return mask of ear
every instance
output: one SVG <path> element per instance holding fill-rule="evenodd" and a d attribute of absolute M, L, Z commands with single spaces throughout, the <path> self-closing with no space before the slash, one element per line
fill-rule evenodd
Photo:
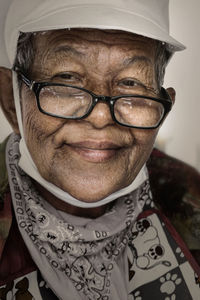
<path fill-rule="evenodd" d="M 9 69 L 2 67 L 0 67 L 0 105 L 8 121 L 12 127 L 15 133 L 19 134 L 19 130 L 16 113 L 14 102 L 13 90 L 12 83 L 12 71 Z"/>
<path fill-rule="evenodd" d="M 174 105 L 175 101 L 176 95 L 176 90 L 175 92 L 174 88 L 170 87 L 165 90 L 168 92 L 168 93 Z"/>

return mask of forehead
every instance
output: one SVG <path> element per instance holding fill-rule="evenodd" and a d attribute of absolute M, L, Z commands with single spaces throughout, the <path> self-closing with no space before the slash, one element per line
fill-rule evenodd
<path fill-rule="evenodd" d="M 145 37 L 123 31 L 111 30 L 80 29 L 64 29 L 62 30 L 58 30 L 43 32 L 36 35 L 35 40 L 36 49 L 38 54 L 42 56 L 50 57 L 60 52 L 68 50 L 68 54 L 76 56 L 80 56 L 90 52 L 94 53 L 99 54 L 101 50 L 109 52 L 120 52 L 123 57 L 124 52 L 126 54 L 133 52 L 137 52 L 141 55 L 154 59 L 156 46 L 156 41 Z"/>

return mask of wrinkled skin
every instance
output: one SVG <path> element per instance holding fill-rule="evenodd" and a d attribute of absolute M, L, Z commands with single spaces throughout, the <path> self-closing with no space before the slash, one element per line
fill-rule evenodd
<path fill-rule="evenodd" d="M 109 107 L 105 102 L 98 103 L 90 115 L 82 120 L 76 121 L 57 119 L 43 114 L 37 109 L 34 93 L 23 84 L 21 96 L 24 132 L 28 148 L 39 171 L 43 177 L 81 201 L 90 202 L 95 202 L 128 185 L 132 182 L 147 159 L 151 152 L 158 129 L 152 130 L 131 129 L 117 124 L 111 118 Z M 139 36 L 123 32 L 92 30 L 75 30 L 62 30 L 40 34 L 36 37 L 37 53 L 31 74 L 32 79 L 36 81 L 50 81 L 64 83 L 83 87 L 92 91 L 97 94 L 111 96 L 122 94 L 133 94 L 137 92 L 137 88 L 141 85 L 145 87 L 144 94 L 155 95 L 158 88 L 155 73 L 155 55 L 156 45 L 155 41 Z M 42 188 L 37 186 L 55 207 L 76 214 L 81 214 L 80 209 L 72 207 L 55 198 Z M 91 214 L 100 215 L 104 210 L 100 208 L 91 210 Z"/>

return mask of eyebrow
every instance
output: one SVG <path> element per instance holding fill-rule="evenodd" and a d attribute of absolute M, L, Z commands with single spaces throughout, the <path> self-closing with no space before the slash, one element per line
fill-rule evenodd
<path fill-rule="evenodd" d="M 144 62 L 149 63 L 147 64 L 152 64 L 152 62 L 148 57 L 144 56 L 134 56 L 130 58 L 126 58 L 123 63 L 125 66 L 128 66 L 135 63 L 143 61 Z"/>
<path fill-rule="evenodd" d="M 86 55 L 81 52 L 77 50 L 70 46 L 66 45 L 61 45 L 59 46 L 54 49 L 55 53 L 59 53 L 63 52 L 67 54 L 71 53 L 72 54 L 78 56 L 84 56 Z"/>

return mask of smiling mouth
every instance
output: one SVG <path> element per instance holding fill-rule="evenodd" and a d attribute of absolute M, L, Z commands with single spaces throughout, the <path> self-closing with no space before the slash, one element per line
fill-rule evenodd
<path fill-rule="evenodd" d="M 122 147 L 113 143 L 107 142 L 97 142 L 85 141 L 83 142 L 75 143 L 67 144 L 67 145 L 72 151 L 76 153 L 83 159 L 89 162 L 100 163 L 105 162 L 113 158 Z"/>

